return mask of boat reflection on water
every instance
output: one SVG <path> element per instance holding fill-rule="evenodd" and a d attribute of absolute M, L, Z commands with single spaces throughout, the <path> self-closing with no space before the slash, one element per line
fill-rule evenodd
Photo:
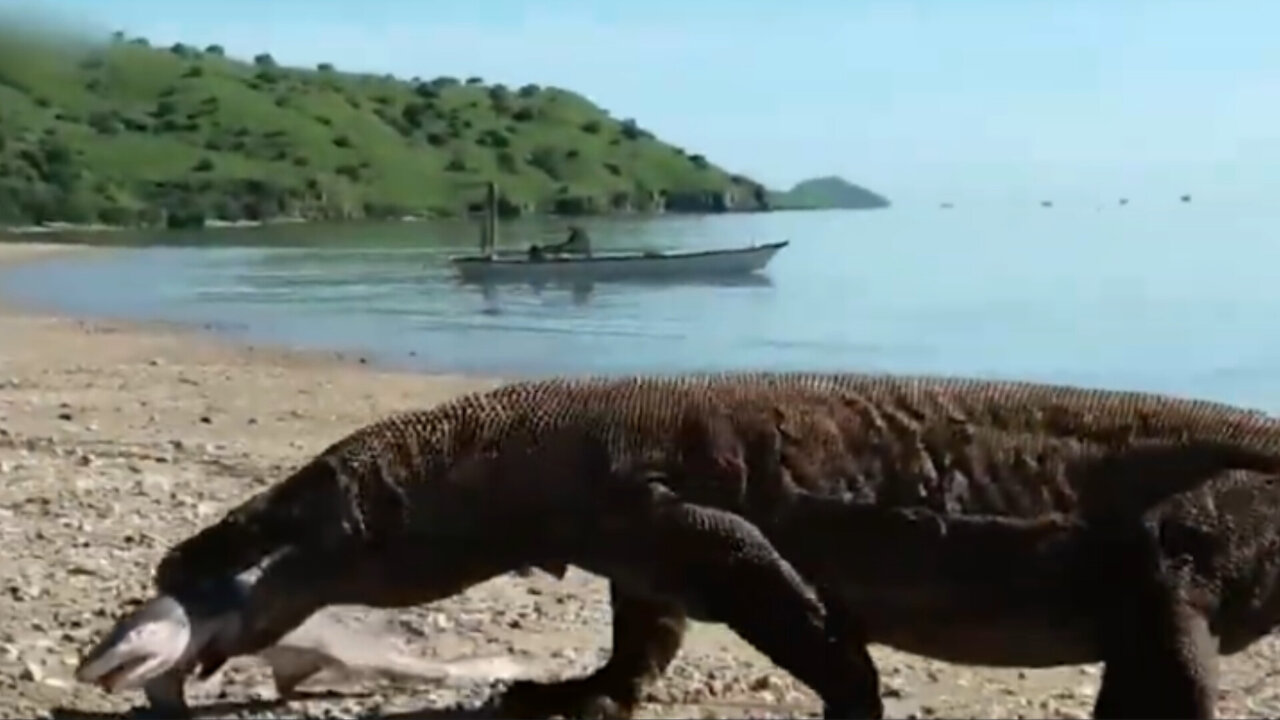
<path fill-rule="evenodd" d="M 575 306 L 589 305 L 598 284 L 635 288 L 710 287 L 737 288 L 773 288 L 772 278 L 763 274 L 751 273 L 746 275 L 667 277 L 617 279 L 599 283 L 588 280 L 561 281 L 553 280 L 530 280 L 523 282 L 474 281 L 458 280 L 458 285 L 471 288 L 478 288 L 486 303 L 485 314 L 496 314 L 501 313 L 497 306 L 501 298 L 501 288 L 529 288 L 536 296 L 547 292 L 568 291 Z"/>

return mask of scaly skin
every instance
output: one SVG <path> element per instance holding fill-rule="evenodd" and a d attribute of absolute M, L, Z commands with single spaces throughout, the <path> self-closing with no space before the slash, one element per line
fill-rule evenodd
<path fill-rule="evenodd" d="M 516 567 L 577 565 L 610 578 L 614 613 L 614 654 L 594 675 L 560 684 L 516 684 L 503 699 L 503 709 L 516 715 L 629 716 L 645 684 L 662 673 L 680 645 L 686 614 L 725 623 L 822 695 L 829 715 L 878 717 L 882 711 L 868 641 L 961 663 L 1036 666 L 1092 661 L 1107 663 L 1096 715 L 1211 716 L 1216 645 L 1236 653 L 1280 622 L 1280 597 L 1274 597 L 1280 524 L 1273 521 L 1280 496 L 1271 486 L 1280 470 L 1280 422 L 1255 411 L 1159 396 L 1019 383 L 843 374 L 754 374 L 522 382 L 372 424 L 333 445 L 287 479 L 230 511 L 224 519 L 174 547 L 156 570 L 162 591 L 241 570 L 283 545 L 300 551 L 267 571 L 250 600 L 250 627 L 236 653 L 255 652 L 326 604 L 349 603 L 395 607 L 429 602 Z M 842 513 L 909 508 L 920 533 L 898 532 L 891 543 L 846 534 L 861 521 L 838 521 Z M 993 555 L 1031 572 L 1038 581 L 978 596 L 967 577 L 991 577 Z M 805 532 L 805 496 L 840 499 L 826 530 Z M 918 551 L 886 574 L 880 563 L 921 542 L 941 551 L 945 562 Z M 1044 518 L 1069 517 L 1045 546 Z M 1063 557 L 1080 560 L 1060 571 L 1050 567 Z M 810 596 L 804 579 L 820 589 L 821 602 Z M 1043 591 L 1081 586 L 1074 594 Z"/>

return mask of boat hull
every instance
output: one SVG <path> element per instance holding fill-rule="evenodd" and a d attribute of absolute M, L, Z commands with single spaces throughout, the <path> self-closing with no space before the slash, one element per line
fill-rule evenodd
<path fill-rule="evenodd" d="M 689 277 L 728 277 L 746 275 L 762 270 L 777 252 L 788 245 L 789 240 L 745 248 L 649 255 L 637 254 L 598 254 L 591 257 L 577 256 L 550 257 L 539 261 L 531 261 L 526 258 L 500 257 L 493 259 L 475 256 L 453 258 L 452 263 L 463 281 L 484 283 L 507 282 L 586 282 L 637 279 L 675 279 Z"/>

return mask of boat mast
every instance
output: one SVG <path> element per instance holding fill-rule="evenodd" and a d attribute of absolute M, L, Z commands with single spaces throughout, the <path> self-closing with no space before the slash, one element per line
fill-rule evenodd
<path fill-rule="evenodd" d="M 481 233 L 481 254 L 491 259 L 496 255 L 496 244 L 498 229 L 498 190 L 496 182 L 488 181 L 486 185 L 486 195 L 484 209 L 484 220 Z"/>

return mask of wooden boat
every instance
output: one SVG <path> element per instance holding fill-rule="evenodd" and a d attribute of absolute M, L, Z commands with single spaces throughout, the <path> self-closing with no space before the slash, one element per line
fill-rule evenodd
<path fill-rule="evenodd" d="M 789 241 L 727 249 L 699 251 L 627 253 L 604 253 L 590 255 L 552 255 L 533 261 L 524 254 L 455 257 L 451 261 L 464 282 L 492 283 L 505 282 L 573 282 L 623 280 L 635 278 L 674 279 L 689 277 L 717 277 L 746 275 L 762 270 Z"/>

